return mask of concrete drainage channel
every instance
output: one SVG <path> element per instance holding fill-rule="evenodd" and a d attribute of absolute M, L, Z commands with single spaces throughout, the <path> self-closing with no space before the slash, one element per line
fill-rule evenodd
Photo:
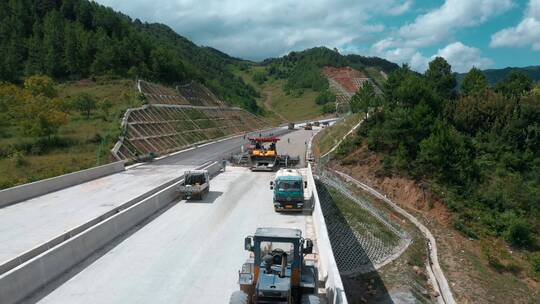
<path fill-rule="evenodd" d="M 176 188 L 183 180 L 183 176 L 180 176 L 124 204 L 93 220 L 75 228 L 65 234 L 54 239 L 30 251 L 2 266 L 2 270 L 7 272 L 0 274 L 0 297 L 2 304 L 12 304 L 20 302 L 41 288 L 87 258 L 92 254 L 132 228 L 171 203 L 178 197 Z M 221 170 L 221 165 L 217 162 L 198 167 L 198 169 L 207 169 L 211 177 Z"/>

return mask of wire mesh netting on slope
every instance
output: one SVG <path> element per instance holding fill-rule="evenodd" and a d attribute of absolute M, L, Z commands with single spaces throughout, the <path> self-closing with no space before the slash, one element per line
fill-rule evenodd
<path fill-rule="evenodd" d="M 230 106 L 227 103 L 221 100 L 216 96 L 207 88 L 203 85 L 195 81 L 191 81 L 188 83 L 176 86 L 175 89 L 169 88 L 161 85 L 148 82 L 141 80 L 137 80 L 137 88 L 141 94 L 145 95 L 146 101 L 150 104 L 171 104 L 184 105 L 222 107 Z"/>
<path fill-rule="evenodd" d="M 147 106 L 127 110 L 122 121 L 122 134 L 111 152 L 118 160 L 134 160 L 143 159 L 149 155 L 158 155 L 170 153 L 190 146 L 224 137 L 261 129 L 267 127 L 268 123 L 257 116 L 239 108 L 230 107 L 227 103 L 221 100 L 202 84 L 194 81 L 171 88 L 141 80 L 137 80 L 137 91 L 144 96 Z"/>
<path fill-rule="evenodd" d="M 190 105 L 190 102 L 183 96 L 174 90 L 160 85 L 147 82 L 146 81 L 138 80 L 137 83 L 137 88 L 139 93 L 143 94 L 146 100 L 150 104 L 169 104 L 186 105 Z"/>
<path fill-rule="evenodd" d="M 366 200 L 352 194 L 343 182 L 336 177 L 327 172 L 319 177 L 316 182 L 322 210 L 325 218 L 332 247 L 341 274 L 347 275 L 370 272 L 384 265 L 405 250 L 411 242 L 411 238 L 408 233 L 395 223 L 387 218 L 385 214 L 374 207 Z"/>
<path fill-rule="evenodd" d="M 212 93 L 209 89 L 197 82 L 193 81 L 183 85 L 179 85 L 176 87 L 177 91 L 189 101 L 191 105 L 206 106 L 228 106 L 228 104 L 220 99 Z"/>
<path fill-rule="evenodd" d="M 116 158 L 127 160 L 150 154 L 166 154 L 196 144 L 223 137 L 261 129 L 265 127 L 266 123 L 253 114 L 238 108 L 200 107 L 173 105 L 151 105 L 128 110 L 125 115 L 122 125 L 123 133 L 113 150 L 113 154 Z"/>

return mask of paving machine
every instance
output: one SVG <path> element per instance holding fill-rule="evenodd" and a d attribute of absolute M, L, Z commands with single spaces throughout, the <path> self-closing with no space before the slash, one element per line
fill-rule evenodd
<path fill-rule="evenodd" d="M 277 155 L 276 143 L 281 139 L 275 136 L 270 137 L 260 137 L 248 138 L 251 143 L 248 150 L 252 171 L 275 171 L 277 168 L 282 166 L 287 167 L 295 166 L 300 162 L 300 158 L 287 155 Z"/>
<path fill-rule="evenodd" d="M 236 291 L 231 295 L 229 304 L 260 304 L 264 303 L 303 304 L 319 304 L 317 292 L 318 272 L 314 261 L 306 259 L 307 255 L 312 254 L 313 242 L 309 239 L 302 238 L 302 233 L 300 229 L 280 228 L 258 228 L 253 236 L 249 236 L 245 238 L 244 246 L 246 250 L 251 252 L 250 257 L 239 272 L 239 280 L 240 290 Z"/>
<path fill-rule="evenodd" d="M 202 200 L 209 192 L 210 187 L 209 180 L 210 182 L 208 170 L 191 170 L 189 171 L 185 171 L 184 176 L 184 180 L 178 188 L 181 198 L 187 200 L 192 199 L 197 199 Z"/>

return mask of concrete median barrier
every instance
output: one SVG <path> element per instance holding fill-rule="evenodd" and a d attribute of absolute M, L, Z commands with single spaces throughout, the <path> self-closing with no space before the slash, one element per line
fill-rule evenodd
<path fill-rule="evenodd" d="M 120 161 L 109 164 L 88 169 L 67 174 L 51 178 L 10 188 L 4 190 L 0 190 L 0 208 L 26 200 L 35 197 L 66 188 L 115 173 L 119 172 L 124 170 L 124 161 Z"/>
<path fill-rule="evenodd" d="M 2 304 L 15 304 L 30 296 L 38 290 L 70 269 L 83 261 L 115 239 L 177 199 L 177 186 L 184 180 L 180 177 L 175 183 L 170 182 L 168 186 L 90 227 L 78 234 L 8 271 L 0 276 L 0 297 Z M 207 169 L 212 176 L 218 173 L 222 168 L 220 164 L 215 162 L 202 168 Z"/>

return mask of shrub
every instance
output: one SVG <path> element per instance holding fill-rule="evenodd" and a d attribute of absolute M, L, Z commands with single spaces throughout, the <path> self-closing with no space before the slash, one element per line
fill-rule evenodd
<path fill-rule="evenodd" d="M 533 245 L 534 241 L 534 235 L 533 230 L 530 224 L 526 221 L 522 219 L 515 219 L 509 226 L 506 230 L 504 235 L 507 242 L 514 246 L 519 247 L 527 247 Z"/>
<path fill-rule="evenodd" d="M 531 269 L 533 273 L 536 277 L 540 278 L 540 253 L 535 253 L 537 254 L 534 254 L 529 257 L 529 261 L 531 265 Z"/>
<path fill-rule="evenodd" d="M 89 139 L 88 140 L 89 143 L 98 144 L 102 142 L 103 138 L 100 133 L 96 133 Z"/>
<path fill-rule="evenodd" d="M 332 93 L 332 92 L 328 90 L 325 90 L 319 94 L 316 98 L 315 100 L 316 104 L 320 105 L 324 105 L 328 103 L 334 103 L 336 100 L 336 95 Z"/>
<path fill-rule="evenodd" d="M 352 151 L 355 146 L 355 144 L 351 139 L 347 138 L 346 139 L 342 141 L 339 145 L 336 150 L 336 155 L 338 158 L 342 158 L 346 156 Z"/>
<path fill-rule="evenodd" d="M 266 73 L 265 73 L 261 71 L 256 71 L 252 77 L 253 81 L 258 84 L 260 85 L 264 83 L 267 79 Z"/>
<path fill-rule="evenodd" d="M 16 167 L 22 167 L 28 165 L 28 162 L 25 157 L 24 154 L 19 151 L 18 151 L 14 153 L 13 154 L 11 157 L 12 162 L 14 163 Z"/>
<path fill-rule="evenodd" d="M 89 119 L 91 113 L 96 107 L 96 101 L 93 97 L 86 93 L 82 93 L 76 97 L 73 103 L 76 109 L 80 111 L 81 113 L 85 115 L 86 119 Z"/>
<path fill-rule="evenodd" d="M 505 266 L 501 263 L 497 257 L 490 253 L 486 255 L 486 256 L 488 263 L 489 266 L 493 269 L 499 272 L 502 272 L 505 268 Z"/>
<path fill-rule="evenodd" d="M 459 231 L 461 232 L 470 238 L 475 239 L 479 238 L 478 237 L 477 235 L 470 227 L 466 226 L 465 221 L 462 219 L 458 218 L 454 220 L 454 228 Z"/>
<path fill-rule="evenodd" d="M 326 114 L 335 113 L 336 109 L 336 107 L 335 103 L 331 102 L 333 103 L 328 103 L 324 104 L 321 110 L 323 114 Z"/>

